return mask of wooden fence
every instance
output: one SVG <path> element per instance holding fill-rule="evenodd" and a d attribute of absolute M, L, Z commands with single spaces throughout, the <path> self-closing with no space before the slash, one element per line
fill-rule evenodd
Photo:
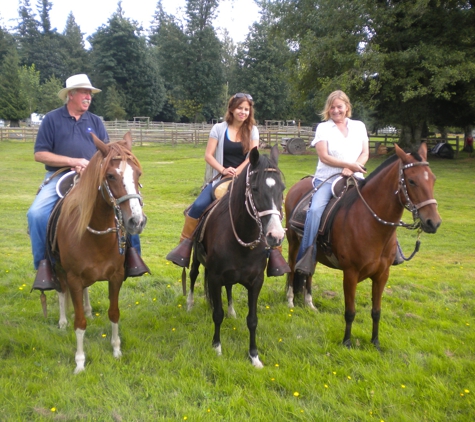
<path fill-rule="evenodd" d="M 170 123 L 158 122 L 130 121 L 106 121 L 105 124 L 111 140 L 121 140 L 127 131 L 131 131 L 135 143 L 142 144 L 146 143 L 181 144 L 198 144 L 207 142 L 212 125 L 203 123 L 199 124 Z M 289 139 L 296 138 L 302 139 L 308 147 L 313 139 L 315 134 L 310 127 L 287 126 L 274 128 L 268 125 L 259 127 L 261 145 L 272 146 L 276 144 L 280 146 L 284 145 Z M 0 142 L 10 140 L 28 142 L 34 142 L 39 126 L 14 128 L 0 127 Z M 370 152 L 376 154 L 380 145 L 390 148 L 398 141 L 398 137 L 391 135 L 370 136 Z M 430 149 L 440 142 L 448 142 L 453 148 L 456 155 L 463 146 L 463 136 L 456 136 L 445 139 L 433 137 L 425 139 Z"/>

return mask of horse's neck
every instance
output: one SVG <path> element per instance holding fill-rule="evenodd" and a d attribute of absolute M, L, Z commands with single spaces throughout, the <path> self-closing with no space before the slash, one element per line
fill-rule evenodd
<path fill-rule="evenodd" d="M 404 209 L 400 197 L 401 193 L 399 187 L 399 161 L 397 161 L 382 172 L 366 184 L 361 191 L 363 198 L 379 218 L 389 222 L 399 222 L 402 216 Z"/>
<path fill-rule="evenodd" d="M 94 225 L 94 229 L 99 230 L 104 230 L 110 227 L 115 224 L 114 217 L 114 212 L 112 207 L 110 203 L 107 203 L 106 199 L 103 196 L 101 191 L 98 191 L 93 212 L 91 218 L 91 226 Z"/>

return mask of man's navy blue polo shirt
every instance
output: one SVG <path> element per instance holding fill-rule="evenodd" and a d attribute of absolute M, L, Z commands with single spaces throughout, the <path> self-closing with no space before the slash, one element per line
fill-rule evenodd
<path fill-rule="evenodd" d="M 83 158 L 90 160 L 97 150 L 92 139 L 91 133 L 93 133 L 101 140 L 107 143 L 109 139 L 107 132 L 101 119 L 96 115 L 86 111 L 77 122 L 74 117 L 70 115 L 65 105 L 46 114 L 40 126 L 35 143 L 34 152 L 41 152 L 45 151 L 64 156 L 75 158 Z M 56 171 L 59 167 L 53 167 L 45 165 L 46 171 Z"/>

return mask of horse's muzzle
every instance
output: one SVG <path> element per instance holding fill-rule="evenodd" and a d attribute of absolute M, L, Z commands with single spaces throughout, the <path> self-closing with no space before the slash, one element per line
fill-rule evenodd
<path fill-rule="evenodd" d="M 143 214 L 139 217 L 135 216 L 128 219 L 125 223 L 125 228 L 128 233 L 132 235 L 139 234 L 142 232 L 145 227 L 147 222 L 147 218 L 145 214 Z"/>

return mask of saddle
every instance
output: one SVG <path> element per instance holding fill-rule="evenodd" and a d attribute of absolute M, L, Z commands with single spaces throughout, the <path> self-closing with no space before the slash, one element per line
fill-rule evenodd
<path fill-rule="evenodd" d="M 317 237 L 317 244 L 323 251 L 328 258 L 333 255 L 331 247 L 330 237 L 332 224 L 338 208 L 343 197 L 351 188 L 355 186 L 355 179 L 352 177 L 339 177 L 333 182 L 332 187 L 333 197 L 326 206 L 321 219 Z M 314 193 L 319 187 L 309 190 L 297 204 L 289 218 L 289 225 L 299 236 L 303 236 L 304 229 L 307 212 L 310 206 L 311 200 Z"/>

